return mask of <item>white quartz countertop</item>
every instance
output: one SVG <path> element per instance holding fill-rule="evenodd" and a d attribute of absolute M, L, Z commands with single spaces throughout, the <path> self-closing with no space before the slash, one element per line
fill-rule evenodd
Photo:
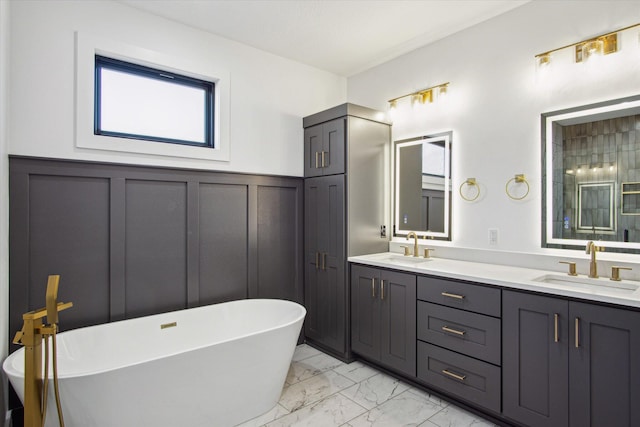
<path fill-rule="evenodd" d="M 387 268 L 416 273 L 488 284 L 515 289 L 546 293 L 551 295 L 571 297 L 640 308 L 640 282 L 626 280 L 618 281 L 612 281 L 607 277 L 601 277 L 597 279 L 591 279 L 584 275 L 573 277 L 565 273 L 485 263 L 481 263 L 441 258 L 422 258 L 406 257 L 401 254 L 393 252 L 386 252 L 368 255 L 354 256 L 348 258 L 349 262 Z"/>

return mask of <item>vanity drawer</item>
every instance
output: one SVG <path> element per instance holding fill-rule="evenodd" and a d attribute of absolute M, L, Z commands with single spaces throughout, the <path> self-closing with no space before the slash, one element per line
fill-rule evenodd
<path fill-rule="evenodd" d="M 501 361 L 501 323 L 500 319 L 447 307 L 418 300 L 417 313 L 417 339 L 424 341 L 498 365 Z"/>
<path fill-rule="evenodd" d="M 454 281 L 440 278 L 432 277 L 419 276 L 417 294 L 418 299 L 455 308 L 471 311 L 496 317 L 500 317 L 501 313 L 501 293 L 500 289 L 474 284 Z"/>
<path fill-rule="evenodd" d="M 500 368 L 490 364 L 429 344 L 418 341 L 418 358 L 417 369 L 418 379 L 428 385 L 436 387 L 493 411 L 500 412 L 501 392 L 500 383 L 501 375 Z"/>

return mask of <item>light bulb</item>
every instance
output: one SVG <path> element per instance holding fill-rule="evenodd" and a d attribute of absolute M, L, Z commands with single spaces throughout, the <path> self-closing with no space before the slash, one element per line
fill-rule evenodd
<path fill-rule="evenodd" d="M 413 108 L 415 108 L 419 106 L 419 105 L 423 103 L 421 94 L 416 93 L 411 96 L 411 104 Z"/>
<path fill-rule="evenodd" d="M 548 67 L 551 61 L 551 55 L 548 53 L 544 54 L 543 54 L 536 56 L 536 62 L 538 67 L 540 68 L 544 67 Z"/>
<path fill-rule="evenodd" d="M 604 48 L 604 43 L 601 39 L 598 39 L 586 42 L 582 47 L 582 61 L 584 62 L 591 58 L 595 56 L 602 56 Z"/>

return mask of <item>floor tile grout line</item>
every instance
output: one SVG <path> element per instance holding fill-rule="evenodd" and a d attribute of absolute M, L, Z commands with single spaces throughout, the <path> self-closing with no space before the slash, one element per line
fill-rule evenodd
<path fill-rule="evenodd" d="M 348 381 L 354 383 L 349 386 L 328 395 L 316 401 L 309 403 L 289 412 L 290 414 L 298 411 L 302 409 L 320 402 L 324 400 L 329 397 L 339 393 L 344 390 L 353 386 L 360 383 L 352 380 L 336 372 L 333 372 L 337 375 L 342 377 Z M 298 384 L 333 370 L 334 369 L 332 369 L 325 371 L 297 383 Z M 288 410 L 287 408 L 283 406 L 284 409 Z M 280 399 L 277 403 L 280 404 Z M 345 397 L 347 396 L 342 395 Z M 353 399 L 348 399 L 351 400 Z M 284 414 L 287 415 L 289 414 Z"/>
<path fill-rule="evenodd" d="M 381 405 L 377 404 L 373 409 L 368 409 L 342 393 L 345 390 L 363 382 L 378 374 L 379 372 L 370 377 L 367 378 L 360 381 L 355 381 L 335 371 L 338 367 L 318 373 L 318 374 L 294 384 L 297 384 L 307 380 L 326 373 L 332 370 L 336 375 L 340 376 L 353 383 L 349 386 L 343 389 L 339 390 L 316 401 L 308 403 L 307 405 L 304 405 L 290 412 L 286 407 L 282 407 L 290 413 L 285 414 L 269 422 L 273 422 L 286 416 L 292 414 L 310 406 L 318 404 L 323 401 L 335 395 L 340 394 L 340 395 L 364 410 L 364 412 L 355 417 L 354 417 L 342 424 L 346 424 L 365 413 L 369 412 L 374 409 Z M 347 365 L 346 362 L 342 364 Z"/>
<path fill-rule="evenodd" d="M 333 396 L 340 394 L 344 398 L 348 400 L 358 406 L 364 410 L 364 412 L 355 417 L 352 418 L 344 423 L 343 424 L 349 423 L 349 422 L 365 413 L 371 411 L 364 407 L 343 394 L 342 393 L 343 389 L 330 394 L 318 400 L 305 405 L 298 408 L 273 420 L 269 421 L 269 423 L 273 422 L 306 408 L 317 404 L 328 399 Z M 347 388 L 359 383 L 353 382 L 355 383 Z M 288 409 L 283 407 L 284 409 L 288 411 Z"/>
<path fill-rule="evenodd" d="M 332 368 L 319 372 L 304 380 L 291 384 L 286 383 L 288 387 L 295 385 L 331 371 L 335 374 L 353 383 L 347 387 L 336 391 L 320 399 L 298 408 L 292 411 L 281 405 L 288 412 L 275 419 L 268 422 L 271 423 L 309 407 L 320 403 L 338 394 L 365 411 L 339 425 L 349 424 L 355 419 L 378 408 L 385 403 L 406 393 L 411 393 L 413 396 L 423 398 L 439 407 L 438 411 L 423 421 L 422 423 L 428 422 L 436 426 L 440 425 L 431 420 L 447 408 L 459 408 L 456 405 L 438 397 L 438 404 L 429 398 L 433 395 L 427 391 L 422 390 L 393 376 L 398 382 L 409 387 L 401 393 L 388 399 L 381 403 L 377 403 L 373 408 L 368 409 L 343 393 L 347 389 L 367 381 L 376 375 L 386 373 L 376 369 L 376 368 L 365 364 L 364 365 L 377 372 L 375 374 L 357 381 L 335 371 L 350 364 L 340 361 L 341 364 Z M 302 359 L 292 360 L 292 364 L 296 362 L 302 362 L 310 358 L 323 354 L 330 357 L 334 357 L 312 347 L 306 345 L 315 351 L 310 355 Z M 476 421 L 487 421 L 483 418 L 475 414 L 471 414 Z M 445 406 L 441 406 L 444 402 Z"/>

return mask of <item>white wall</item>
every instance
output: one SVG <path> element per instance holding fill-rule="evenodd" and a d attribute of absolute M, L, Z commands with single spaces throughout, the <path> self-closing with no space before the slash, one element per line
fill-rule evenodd
<path fill-rule="evenodd" d="M 303 140 L 302 117 L 342 103 L 346 101 L 346 78 L 316 69 L 110 1 L 0 1 L 0 167 L 0 362 L 7 353 L 8 327 L 8 154 L 43 157 L 191 168 L 252 173 L 295 176 L 303 176 Z M 206 61 L 226 70 L 230 77 L 230 162 L 224 162 L 80 149 L 74 145 L 74 31 L 112 40 L 189 61 Z M 0 414 L 5 414 L 4 391 L 0 391 Z"/>
<path fill-rule="evenodd" d="M 209 169 L 240 172 L 303 176 L 302 117 L 346 101 L 346 79 L 219 37 L 110 1 L 16 1 L 11 4 L 11 87 L 9 154 L 33 156 Z M 153 51 L 160 54 L 208 64 L 228 71 L 230 78 L 230 162 L 222 162 L 82 149 L 74 147 L 74 31 Z"/>
<path fill-rule="evenodd" d="M 8 210 L 8 186 L 7 127 L 8 121 L 7 104 L 8 71 L 7 62 L 9 54 L 9 2 L 0 1 L 0 361 L 4 360 L 8 351 L 8 282 Z M 4 424 L 4 417 L 6 405 L 6 378 L 1 373 L 0 390 L 0 423 Z"/>
<path fill-rule="evenodd" d="M 393 139 L 401 139 L 453 129 L 453 240 L 449 246 L 535 253 L 548 252 L 540 248 L 541 224 L 541 170 L 540 113 L 640 93 L 640 27 L 622 33 L 621 51 L 604 57 L 598 69 L 573 62 L 571 48 L 558 53 L 547 75 L 542 76 L 536 70 L 534 55 L 638 23 L 640 5 L 639 1 L 533 1 L 521 7 L 348 79 L 348 101 L 382 109 L 386 108 L 388 99 L 445 82 L 451 82 L 449 99 L 444 105 L 434 104 L 417 113 L 399 108 L 394 120 Z M 519 202 L 510 200 L 504 192 L 506 181 L 520 173 L 525 174 L 531 186 L 530 196 Z M 474 203 L 464 202 L 458 194 L 458 187 L 469 177 L 475 177 L 481 185 L 482 196 Z M 499 245 L 488 245 L 489 228 L 499 228 Z"/>

